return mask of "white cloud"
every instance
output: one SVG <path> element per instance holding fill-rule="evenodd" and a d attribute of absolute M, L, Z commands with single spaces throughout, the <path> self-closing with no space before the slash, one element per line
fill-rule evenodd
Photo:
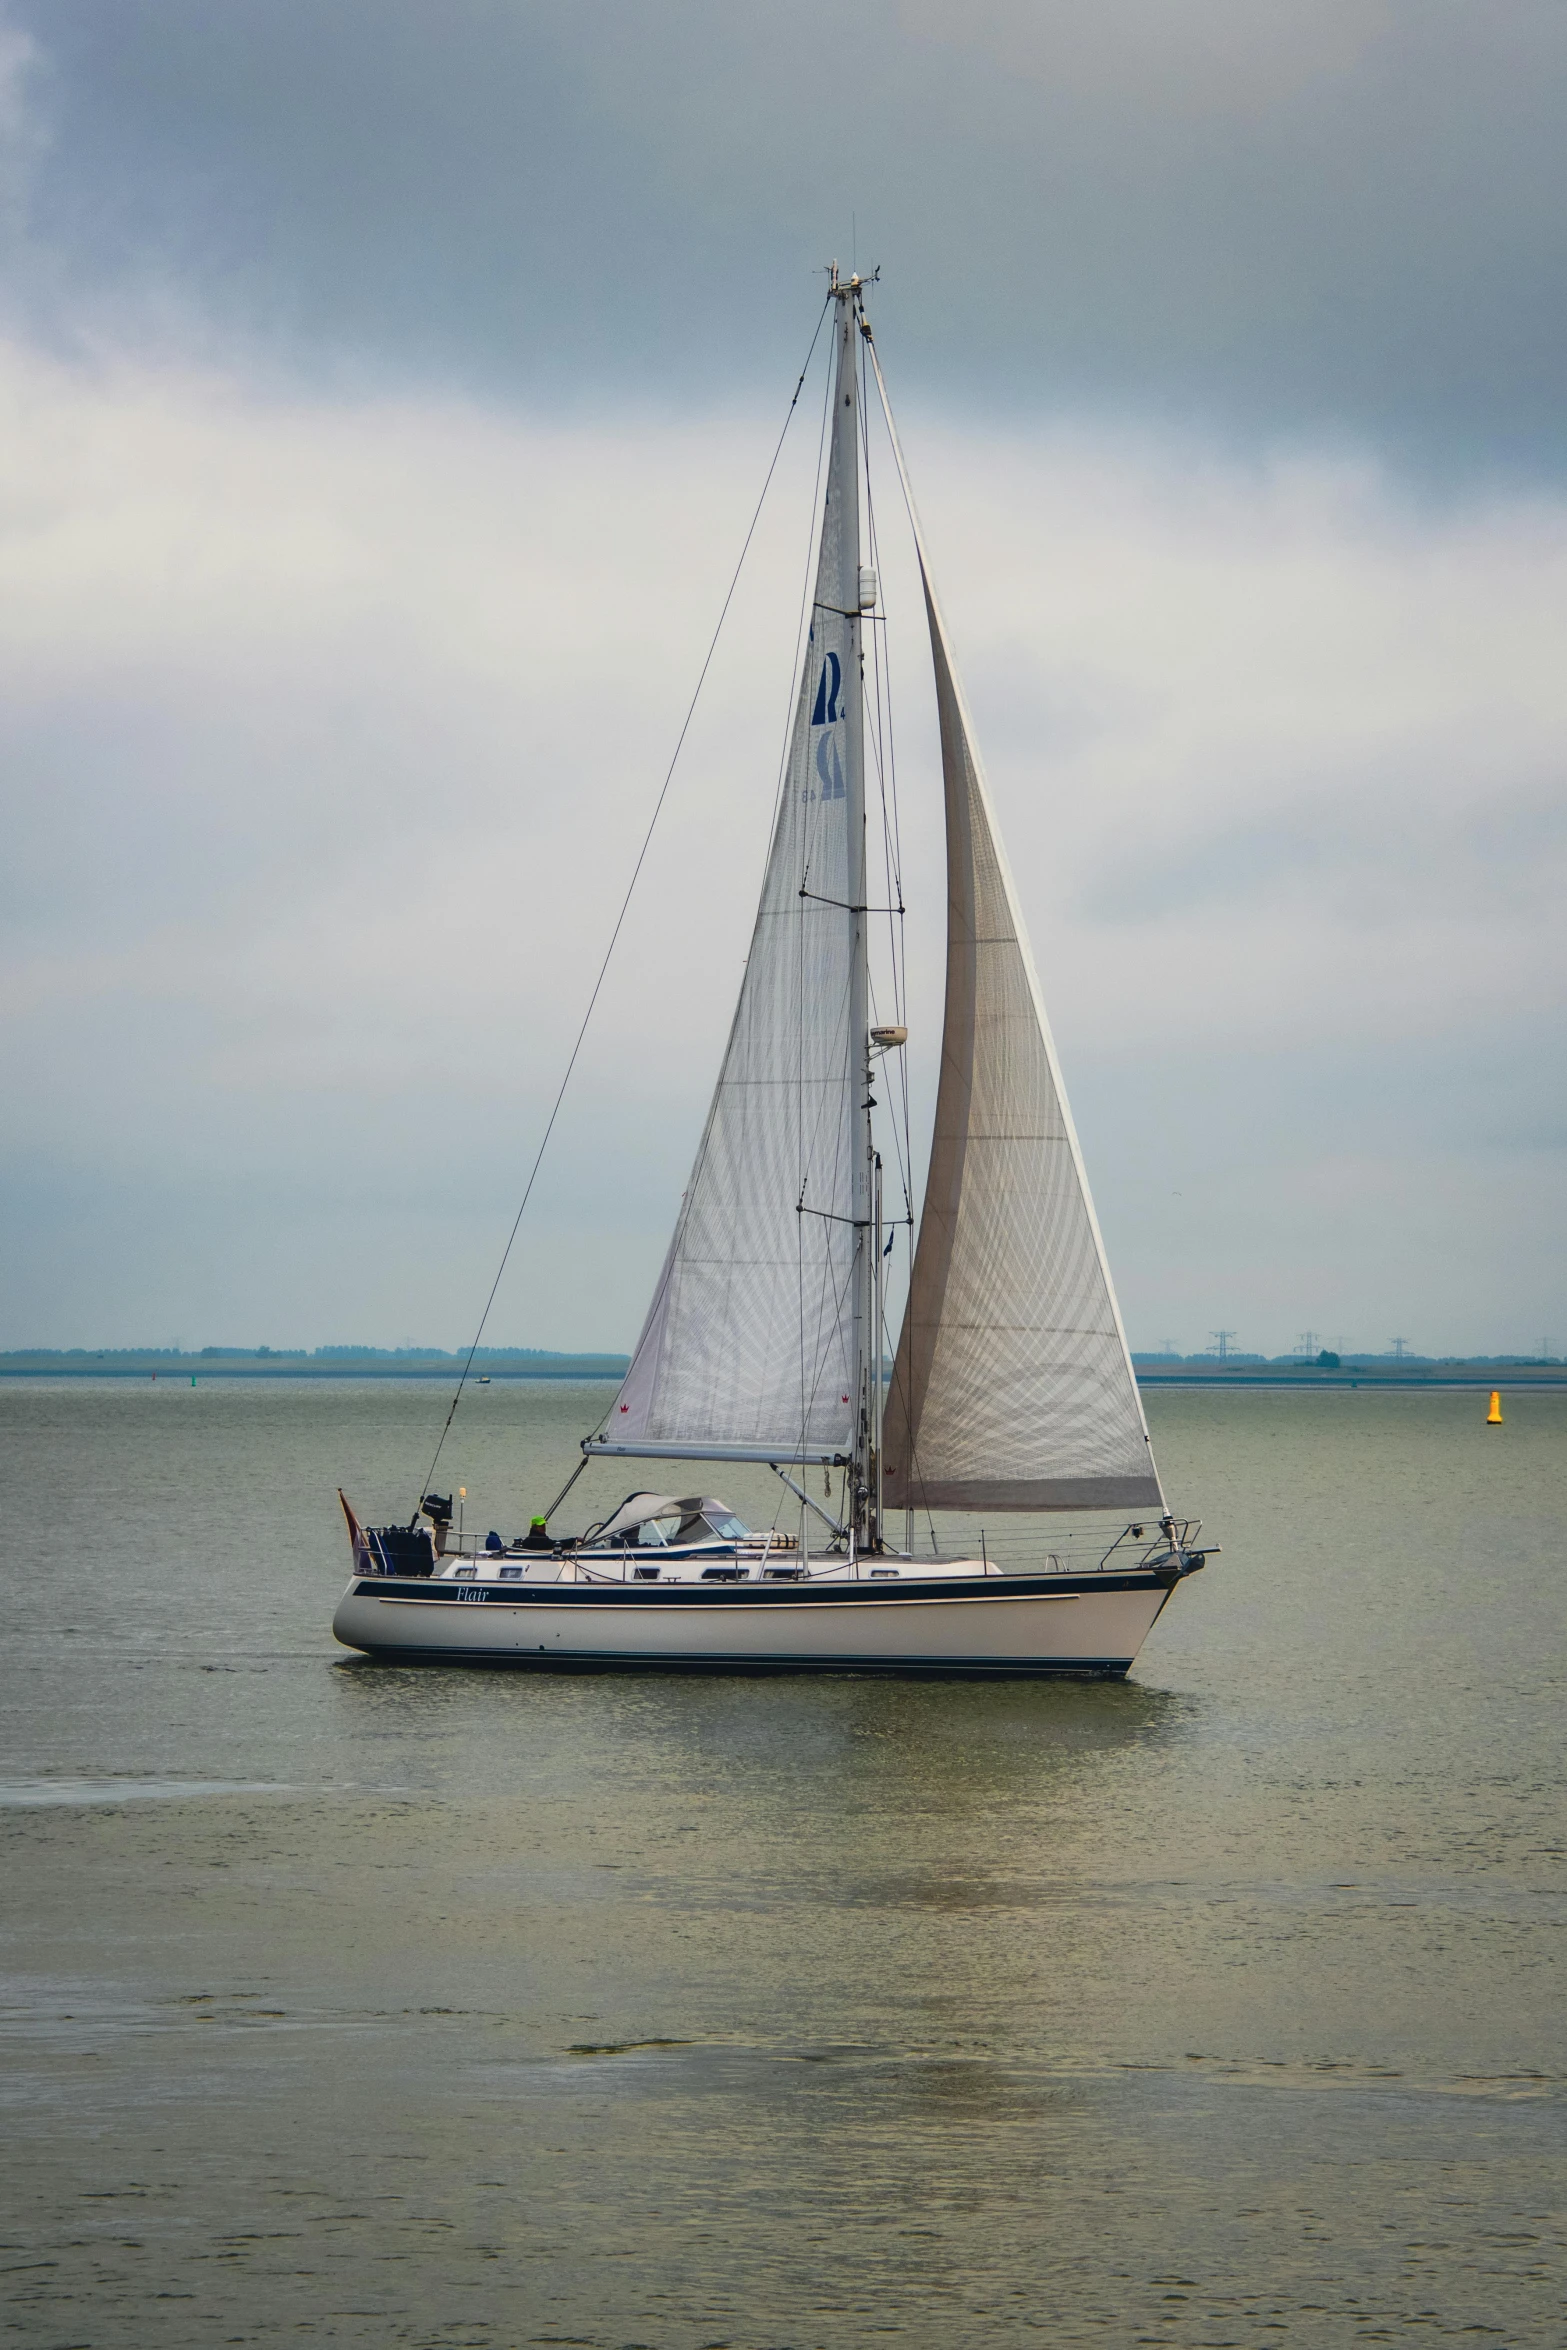
<path fill-rule="evenodd" d="M 772 419 L 529 418 L 467 403 L 265 397 L 222 372 L 110 357 L 72 369 L 15 344 L 0 359 L 0 662 L 10 875 L 3 984 L 13 1245 L 5 1342 L 195 1338 L 459 1337 L 487 1278 L 685 706 L 775 428 Z M 1381 1344 L 1384 1324 L 1457 1345 L 1525 1343 L 1555 1235 L 1538 1060 L 1562 994 L 1565 504 L 1543 497 L 1421 509 L 1367 465 L 1305 454 L 1247 467 L 1192 446 L 1070 429 L 976 437 L 914 418 L 905 435 L 1137 1338 L 1199 1339 L 1219 1319 L 1274 1347 L 1307 1321 Z M 526 1343 L 624 1343 L 634 1330 L 688 1159 L 745 951 L 776 767 L 814 452 L 805 424 L 760 538 L 495 1328 Z M 895 618 L 910 889 L 918 946 L 915 1037 L 928 1053 L 939 1013 L 937 819 L 916 608 L 891 506 L 881 515 Z"/>

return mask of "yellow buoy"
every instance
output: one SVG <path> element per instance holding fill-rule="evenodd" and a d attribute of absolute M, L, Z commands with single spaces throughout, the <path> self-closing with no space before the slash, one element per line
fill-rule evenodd
<path fill-rule="evenodd" d="M 1504 1424 L 1499 1391 L 1492 1390 L 1490 1400 L 1490 1405 L 1487 1417 L 1487 1425 L 1498 1426 Z"/>

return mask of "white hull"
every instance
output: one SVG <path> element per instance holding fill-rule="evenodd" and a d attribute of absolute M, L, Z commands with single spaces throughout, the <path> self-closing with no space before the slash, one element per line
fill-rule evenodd
<path fill-rule="evenodd" d="M 670 1585 L 640 1589 L 589 1583 L 402 1582 L 362 1576 L 351 1582 L 334 1616 L 333 1633 L 343 1645 L 381 1657 L 532 1667 L 857 1671 L 995 1676 L 1061 1674 L 1120 1677 L 1132 1663 L 1177 1578 L 1148 1574 L 948 1579 L 870 1583 L 834 1580 L 777 1588 Z"/>

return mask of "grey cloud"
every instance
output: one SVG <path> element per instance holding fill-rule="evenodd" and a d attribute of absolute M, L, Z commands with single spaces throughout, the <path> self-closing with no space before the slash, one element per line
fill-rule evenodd
<path fill-rule="evenodd" d="M 1171 414 L 1245 434 L 1366 437 L 1425 469 L 1557 469 L 1567 448 L 1562 399 L 1567 266 L 1563 109 L 1567 15 L 1545 0 L 1472 8 L 1414 0 L 1193 0 L 977 1 L 959 13 L 929 0 L 875 0 L 851 13 L 813 0 L 784 11 L 626 0 L 593 7 L 383 0 L 23 0 L 12 21 L 35 41 L 31 220 L 17 285 L 65 333 L 79 305 L 187 304 L 287 361 L 590 401 L 660 387 L 669 399 L 784 374 L 810 304 L 808 271 L 858 233 L 860 255 L 886 264 L 882 325 L 909 382 L 963 403 Z"/>

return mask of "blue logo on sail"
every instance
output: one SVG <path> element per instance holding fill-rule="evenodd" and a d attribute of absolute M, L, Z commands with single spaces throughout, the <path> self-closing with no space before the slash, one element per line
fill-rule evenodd
<path fill-rule="evenodd" d="M 815 766 L 820 788 L 814 796 L 821 801 L 840 800 L 845 797 L 845 786 L 841 759 L 835 735 L 827 730 L 835 728 L 841 716 L 839 701 L 842 685 L 842 666 L 837 652 L 829 650 L 825 653 L 811 718 L 811 728 L 824 730 L 818 737 L 815 754 Z"/>

